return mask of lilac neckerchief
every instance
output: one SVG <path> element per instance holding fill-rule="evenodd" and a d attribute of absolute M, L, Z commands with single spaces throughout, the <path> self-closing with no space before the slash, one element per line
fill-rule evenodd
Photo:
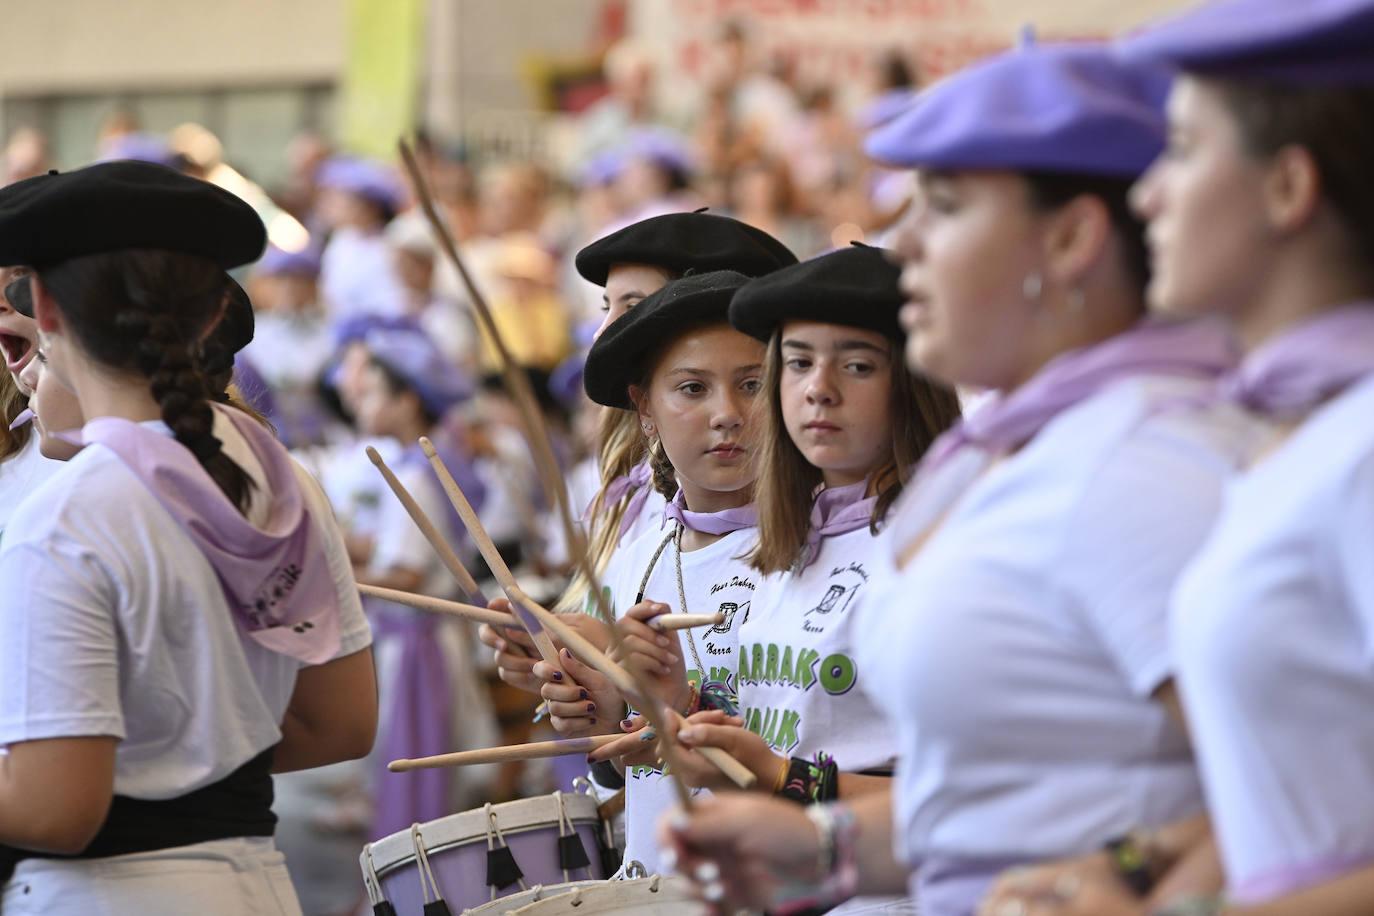
<path fill-rule="evenodd" d="M 1201 379 L 1216 378 L 1236 364 L 1238 354 L 1233 337 L 1221 323 L 1208 320 L 1188 321 L 1159 321 L 1147 319 L 1131 329 L 1097 344 L 1059 355 L 1011 394 L 996 396 L 937 439 L 921 463 L 921 474 L 927 475 L 958 451 L 971 447 L 995 454 L 1025 443 L 1057 415 L 1122 379 L 1140 375 L 1186 376 Z"/>
<path fill-rule="evenodd" d="M 14 419 L 8 427 L 12 431 L 31 422 L 35 418 L 35 414 L 32 408 L 25 407 Z"/>
<path fill-rule="evenodd" d="M 1254 412 L 1278 419 L 1298 417 L 1374 371 L 1374 302 L 1367 301 L 1339 307 L 1304 322 L 1267 342 L 1245 358 L 1237 369 L 1221 382 L 1222 396 Z"/>
<path fill-rule="evenodd" d="M 89 421 L 80 432 L 82 445 L 99 444 L 110 449 L 159 501 L 203 553 L 217 575 L 234 620 L 241 631 L 263 647 L 313 665 L 332 660 L 340 646 L 340 605 L 335 583 L 292 462 L 284 448 L 257 422 L 235 409 L 214 406 L 218 415 L 228 420 L 246 440 L 263 469 L 272 507 L 266 525 L 260 529 L 243 516 L 186 447 L 167 433 L 122 418 L 104 417 Z"/>
<path fill-rule="evenodd" d="M 889 515 L 893 549 L 899 554 L 922 532 L 929 530 L 1001 453 L 1025 443 L 1060 414 L 1115 383 L 1137 376 L 1168 376 L 1214 382 L 1237 363 L 1238 349 L 1228 328 L 1220 321 L 1204 320 L 1179 322 L 1146 319 L 1131 329 L 1095 345 L 1060 355 L 1012 393 L 995 395 L 935 441 L 920 464 L 915 480 Z"/>
<path fill-rule="evenodd" d="M 667 503 L 664 514 L 665 520 L 674 520 L 687 529 L 701 533 L 713 535 L 726 535 L 739 530 L 757 526 L 757 510 L 753 503 L 743 506 L 731 508 L 712 513 L 704 513 L 694 512 L 686 508 L 683 494 L 681 490 Z"/>
<path fill-rule="evenodd" d="M 865 496 L 869 486 L 869 480 L 849 485 L 822 489 L 815 498 L 810 517 L 810 526 L 804 551 L 797 567 L 798 571 L 806 568 L 816 560 L 820 552 L 822 540 L 826 537 L 841 535 L 871 524 L 873 511 L 878 500 L 878 496 Z"/>
<path fill-rule="evenodd" d="M 648 463 L 644 462 L 635 466 L 629 473 L 619 476 L 606 485 L 601 505 L 608 507 L 614 505 L 628 493 L 632 494 L 619 524 L 619 535 L 623 537 L 640 515 L 651 493 L 652 471 Z M 584 513 L 584 522 L 587 517 Z"/>

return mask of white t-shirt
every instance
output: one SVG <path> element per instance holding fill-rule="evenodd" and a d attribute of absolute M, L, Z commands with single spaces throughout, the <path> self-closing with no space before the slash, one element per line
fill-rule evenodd
<path fill-rule="evenodd" d="M 64 463 L 43 457 L 39 449 L 39 438 L 35 433 L 31 433 L 29 440 L 19 452 L 0 463 L 0 543 L 3 543 L 3 534 L 17 508 L 39 484 L 61 468 Z"/>
<path fill-rule="evenodd" d="M 675 612 L 706 613 L 724 612 L 726 620 L 715 628 L 691 630 L 707 681 L 718 681 L 736 689 L 738 629 L 749 616 L 759 577 L 742 558 L 753 546 L 757 530 L 750 528 L 733 532 L 707 547 L 681 554 L 682 582 L 688 608 L 681 608 L 672 543 L 660 555 L 644 591 L 644 599 L 668 605 Z M 658 769 L 631 767 L 626 774 L 626 862 L 639 861 L 651 875 L 660 871 L 656 837 L 657 819 L 677 802 L 675 791 Z M 617 616 L 634 605 L 648 564 L 670 530 L 671 524 L 646 532 L 620 549 L 611 560 L 604 580 Z M 682 653 L 689 680 L 700 683 L 703 676 L 695 663 L 687 636 L 683 633 L 675 650 Z"/>
<path fill-rule="evenodd" d="M 313 388 L 335 349 L 334 337 L 325 316 L 319 312 L 285 313 L 272 311 L 257 314 L 253 339 L 242 351 L 267 384 L 275 390 Z"/>
<path fill-rule="evenodd" d="M 0 745 L 51 738 L 95 735 L 117 737 L 114 793 L 141 799 L 170 799 L 219 781 L 281 739 L 280 727 L 302 663 L 262 647 L 239 632 L 211 564 L 153 495 L 111 450 L 95 443 L 84 450 L 40 485 L 16 512 L 0 553 L 0 631 Z M 371 640 L 341 536 L 322 490 L 299 465 L 296 474 L 321 537 L 342 610 L 340 658 L 369 646 Z M 226 453 L 248 472 L 255 482 L 249 518 L 262 525 L 270 509 L 270 494 L 259 463 L 227 418 L 217 415 L 215 429 Z M 167 433 L 163 423 L 144 424 Z"/>
<path fill-rule="evenodd" d="M 860 687 L 866 673 L 859 670 L 854 657 L 859 621 L 866 619 L 869 626 L 878 626 L 885 617 L 880 610 L 863 618 L 858 613 L 877 571 L 873 558 L 886 549 L 884 536 L 875 537 L 867 525 L 853 531 L 823 539 L 818 558 L 801 572 L 772 575 L 765 579 L 756 595 L 752 612 L 740 631 L 739 694 L 747 728 L 763 736 L 774 750 L 784 755 L 811 758 L 820 750 L 834 757 L 842 772 L 892 768 L 896 755 L 896 738 L 886 725 L 884 713 Z"/>
<path fill-rule="evenodd" d="M 374 546 L 368 569 L 371 574 L 379 575 L 392 568 L 399 567 L 421 571 L 424 577 L 418 591 L 431 596 L 448 597 L 457 593 L 456 583 L 434 549 L 405 508 L 384 482 L 372 527 L 364 531 L 372 537 Z M 389 466 L 417 504 L 457 550 L 461 560 L 463 552 L 458 540 L 459 532 L 452 531 L 449 522 L 451 515 L 450 504 L 428 462 L 403 461 L 399 459 Z"/>
<path fill-rule="evenodd" d="M 1374 380 L 1372 376 L 1316 411 L 1281 446 L 1231 482 L 1217 528 L 1179 584 L 1173 606 L 1173 632 L 1180 682 L 1232 893 L 1243 903 L 1257 903 L 1374 863 L 1374 837 L 1368 801 L 1374 769 L 1374 455 Z"/>
<path fill-rule="evenodd" d="M 335 325 L 354 316 L 369 315 L 397 316 L 405 311 L 405 296 L 395 273 L 392 250 L 381 233 L 367 234 L 351 227 L 341 227 L 333 233 L 322 254 L 320 278 L 320 291 L 331 322 Z"/>
<path fill-rule="evenodd" d="M 1160 407 L 1205 394 L 1207 382 L 1137 378 L 1118 383 L 1057 416 L 1021 450 L 989 468 L 962 493 L 913 559 L 868 606 L 885 608 L 881 621 L 864 627 L 858 661 L 874 700 L 891 713 L 901 750 L 894 799 L 896 853 L 912 868 L 923 914 L 938 916 L 970 912 L 996 873 L 1012 863 L 1083 854 L 1133 828 L 1154 826 L 1194 813 L 1203 806 L 1199 783 L 1184 732 L 1150 696 L 1174 671 L 1166 625 L 1168 597 L 1179 571 L 1201 543 L 1219 510 L 1223 483 L 1236 464 L 1235 441 L 1244 428 L 1230 411 L 1194 412 Z M 910 543 L 904 517 L 921 517 L 923 502 L 951 500 L 940 479 L 959 469 L 956 457 L 919 485 L 891 524 L 893 551 Z"/>

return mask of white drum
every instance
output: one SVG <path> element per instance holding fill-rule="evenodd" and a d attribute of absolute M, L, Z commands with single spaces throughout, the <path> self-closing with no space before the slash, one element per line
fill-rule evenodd
<path fill-rule="evenodd" d="M 645 916 L 706 916 L 710 909 L 692 896 L 690 884 L 684 878 L 656 876 L 631 880 L 605 882 L 577 888 L 563 894 L 547 898 L 512 911 L 509 916 L 583 916 L 588 913 Z"/>

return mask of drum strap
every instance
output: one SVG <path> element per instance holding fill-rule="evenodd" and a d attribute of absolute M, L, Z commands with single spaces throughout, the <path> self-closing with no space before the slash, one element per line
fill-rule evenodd
<path fill-rule="evenodd" d="M 488 822 L 487 833 L 488 850 L 486 882 L 489 886 L 492 900 L 496 899 L 498 890 L 518 883 L 521 890 L 527 890 L 524 880 L 524 875 L 507 844 L 499 823 L 497 814 L 489 802 L 485 807 Z"/>
<path fill-rule="evenodd" d="M 586 871 L 585 877 L 592 878 L 589 858 L 578 834 L 566 812 L 563 793 L 559 791 L 554 793 L 558 805 L 559 821 L 559 859 L 565 884 L 571 880 L 569 872 L 581 869 Z"/>
<path fill-rule="evenodd" d="M 273 749 L 269 748 L 220 781 L 173 799 L 149 800 L 115 795 L 104 823 L 89 846 L 77 855 L 64 856 L 0 846 L 0 886 L 7 882 L 17 864 L 27 858 L 84 860 L 167 849 L 217 840 L 247 837 L 272 837 L 277 820 L 272 811 L 273 787 L 271 772 Z"/>

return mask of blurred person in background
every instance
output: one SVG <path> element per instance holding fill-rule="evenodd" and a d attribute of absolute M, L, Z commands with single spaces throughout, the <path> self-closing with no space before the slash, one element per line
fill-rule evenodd
<path fill-rule="evenodd" d="M 320 377 L 334 351 L 334 339 L 318 296 L 319 255 L 311 249 L 293 253 L 271 246 L 255 266 L 249 282 L 257 311 L 255 335 L 243 352 L 270 391 L 276 408 L 273 420 L 280 438 L 290 448 L 323 444 L 330 420 L 319 393 Z"/>
<path fill-rule="evenodd" d="M 324 305 L 333 324 L 357 315 L 372 314 L 395 316 L 404 311 L 404 295 L 393 269 L 391 254 L 382 232 L 404 205 L 404 187 L 390 168 L 379 163 L 352 157 L 333 157 L 320 167 L 317 180 L 320 191 L 318 214 L 331 233 L 322 256 L 320 284 Z"/>

